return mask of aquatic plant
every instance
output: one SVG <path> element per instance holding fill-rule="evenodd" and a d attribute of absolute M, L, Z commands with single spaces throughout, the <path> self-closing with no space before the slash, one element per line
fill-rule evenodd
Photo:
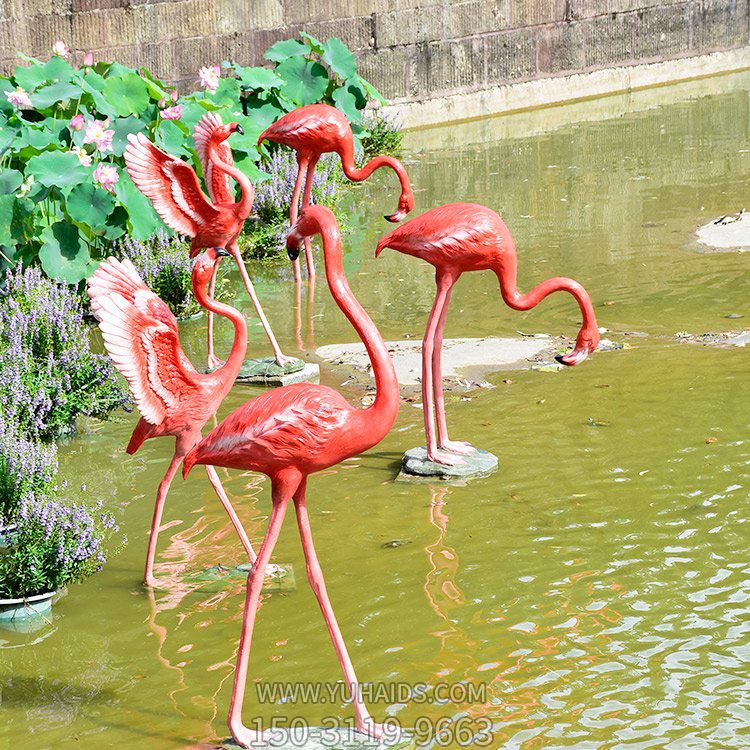
<path fill-rule="evenodd" d="M 18 429 L 31 437 L 47 438 L 71 431 L 79 414 L 103 417 L 127 402 L 127 392 L 116 377 L 109 358 L 91 352 L 88 326 L 84 324 L 81 302 L 72 288 L 63 283 L 45 277 L 37 267 L 22 268 L 20 264 L 14 270 L 9 268 L 0 284 L 0 421 L 17 425 Z"/>
<path fill-rule="evenodd" d="M 382 100 L 378 92 L 358 75 L 354 55 L 338 38 L 321 41 L 303 33 L 300 38 L 278 41 L 263 55 L 272 67 L 246 67 L 227 61 L 207 65 L 198 72 L 200 89 L 181 97 L 148 71 L 132 69 L 116 62 L 95 61 L 89 52 L 77 67 L 73 55 L 62 42 L 47 62 L 28 57 L 7 76 L 0 76 L 0 248 L 4 257 L 27 264 L 38 261 L 47 274 L 74 284 L 90 275 L 111 244 L 127 234 L 145 241 L 163 224 L 149 201 L 138 191 L 125 169 L 123 155 L 129 134 L 143 133 L 161 148 L 192 163 L 201 172 L 191 135 L 193 127 L 207 111 L 215 111 L 225 122 L 238 121 L 246 132 L 231 139 L 237 165 L 253 180 L 260 178 L 256 140 L 261 131 L 284 113 L 300 105 L 322 101 L 340 108 L 357 128 L 364 107 L 373 99 Z"/>
<path fill-rule="evenodd" d="M 366 132 L 361 137 L 361 143 L 364 155 L 368 159 L 378 155 L 387 155 L 398 157 L 403 153 L 403 132 L 400 120 L 397 116 L 384 115 L 379 108 L 366 113 L 362 119 L 362 125 Z"/>
<path fill-rule="evenodd" d="M 102 511 L 100 502 L 93 509 L 81 504 L 67 504 L 51 498 L 41 499 L 33 496 L 22 499 L 15 519 L 17 529 L 9 546 L 0 556 L 0 598 L 20 598 L 58 590 L 62 587 L 79 581 L 101 570 L 107 559 L 105 550 L 108 543 L 119 530 L 112 516 Z"/>

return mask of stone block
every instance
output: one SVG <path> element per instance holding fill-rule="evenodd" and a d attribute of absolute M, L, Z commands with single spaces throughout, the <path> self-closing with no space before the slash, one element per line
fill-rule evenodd
<path fill-rule="evenodd" d="M 534 43 L 532 30 L 526 29 L 517 29 L 483 37 L 484 45 L 484 51 L 487 67 L 487 85 L 493 86 L 516 79 L 529 77 L 533 75 L 536 67 Z"/>
<path fill-rule="evenodd" d="M 612 0 L 570 0 L 570 17 L 577 20 L 591 18 L 609 13 L 609 4 Z"/>
<path fill-rule="evenodd" d="M 581 23 L 572 22 L 566 23 L 540 26 L 534 29 L 536 50 L 536 69 L 538 74 L 542 75 L 582 69 L 585 65 L 584 33 Z"/>
<path fill-rule="evenodd" d="M 631 59 L 634 55 L 633 46 L 633 41 L 635 18 L 634 14 L 622 14 L 614 16 L 603 16 L 588 20 L 581 23 L 583 46 L 584 67 L 604 67 L 621 63 Z"/>
<path fill-rule="evenodd" d="M 703 0 L 701 10 L 696 13 L 699 29 L 699 45 L 702 52 L 706 52 L 742 46 L 748 43 L 748 0 Z"/>
<path fill-rule="evenodd" d="M 325 40 L 332 37 L 338 38 L 354 51 L 371 49 L 375 46 L 374 35 L 374 24 L 372 16 L 365 16 L 342 19 L 321 21 L 304 24 L 303 29 L 320 40 Z"/>
<path fill-rule="evenodd" d="M 375 14 L 375 38 L 377 47 L 386 47 L 434 41 L 443 39 L 444 25 L 443 21 L 444 13 L 444 5 L 425 8 L 416 8 L 409 10 Z"/>
<path fill-rule="evenodd" d="M 635 12 L 635 36 L 634 55 L 638 60 L 674 57 L 691 50 L 691 3 L 681 3 L 676 5 L 664 6 L 657 6 Z"/>
<path fill-rule="evenodd" d="M 438 92 L 448 92 L 484 83 L 485 77 L 484 62 L 482 53 L 483 45 L 481 38 L 472 38 L 462 40 L 432 43 L 427 45 L 427 54 L 426 58 L 427 70 L 427 92 L 431 94 Z"/>
<path fill-rule="evenodd" d="M 105 10 L 113 8 L 128 8 L 132 3 L 127 0 L 69 0 L 70 9 L 74 14 L 80 11 Z M 25 0 L 20 1 L 25 3 Z"/>
<path fill-rule="evenodd" d="M 497 31 L 511 27 L 511 0 L 470 0 L 466 2 L 451 2 L 446 5 L 444 13 L 444 39 L 454 39 Z"/>
<path fill-rule="evenodd" d="M 280 27 L 284 25 L 284 9 L 282 0 L 215 0 L 215 10 L 218 33 L 223 34 L 228 34 L 251 29 L 271 29 Z"/>
<path fill-rule="evenodd" d="M 210 36 L 217 33 L 217 26 L 214 0 L 182 0 L 178 2 L 166 2 L 140 5 L 132 9 L 137 42 L 150 42 L 195 37 Z"/>
<path fill-rule="evenodd" d="M 59 40 L 70 40 L 72 35 L 71 24 L 71 17 L 67 15 L 40 15 L 27 18 L 27 30 L 26 47 L 23 51 L 33 56 L 48 57 L 51 53 L 54 43 Z M 14 43 L 14 53 L 18 48 L 18 44 Z"/>
<path fill-rule="evenodd" d="M 123 9 L 111 9 L 106 11 L 82 11 L 72 15 L 72 35 L 70 43 L 74 48 L 84 50 L 93 50 L 98 48 L 103 44 L 116 44 L 125 46 L 135 44 L 137 40 L 133 15 L 131 11 Z"/>
<path fill-rule="evenodd" d="M 410 84 L 410 61 L 407 54 L 408 48 L 403 47 L 379 49 L 377 53 L 373 51 L 366 51 L 358 55 L 358 61 L 360 73 L 365 79 L 369 81 L 388 99 L 404 98 L 415 95 L 414 89 Z"/>
<path fill-rule="evenodd" d="M 307 23 L 317 21 L 367 16 L 392 10 L 394 3 L 389 0 L 283 0 L 284 10 L 284 21 L 286 25 L 298 23 Z M 410 8 L 414 5 L 414 1 L 410 1 L 406 7 Z"/>
<path fill-rule="evenodd" d="M 62 15 L 70 13 L 72 9 L 71 0 L 4 0 L 3 4 L 3 15 L 10 17 L 16 18 L 40 15 L 49 15 L 53 14 Z"/>
<path fill-rule="evenodd" d="M 566 19 L 567 5 L 567 0 L 513 0 L 512 9 L 512 25 L 516 28 L 562 21 Z"/>

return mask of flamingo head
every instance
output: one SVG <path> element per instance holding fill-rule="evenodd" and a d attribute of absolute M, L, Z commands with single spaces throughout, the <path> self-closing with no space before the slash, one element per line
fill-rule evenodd
<path fill-rule="evenodd" d="M 193 266 L 191 279 L 192 279 L 193 288 L 205 289 L 206 284 L 208 283 L 213 273 L 215 267 L 222 257 L 230 257 L 230 253 L 226 249 L 217 247 L 210 247 L 198 256 Z"/>
<path fill-rule="evenodd" d="M 397 211 L 390 215 L 385 215 L 384 218 L 390 222 L 395 223 L 403 221 L 408 213 L 413 210 L 415 202 L 413 193 L 410 188 L 401 193 L 399 200 Z"/>
<path fill-rule="evenodd" d="M 242 135 L 244 134 L 244 130 L 240 124 L 236 122 L 231 122 L 216 128 L 212 133 L 211 138 L 214 142 L 219 143 L 224 141 L 234 133 Z"/>
<path fill-rule="evenodd" d="M 321 233 L 324 227 L 338 231 L 338 225 L 330 209 L 320 205 L 315 204 L 305 208 L 301 213 L 287 235 L 286 241 L 287 255 L 293 262 L 298 258 L 305 238 Z"/>
<path fill-rule="evenodd" d="M 580 330 L 576 339 L 576 344 L 573 350 L 567 354 L 563 355 L 558 355 L 554 358 L 559 362 L 567 366 L 573 366 L 580 363 L 587 358 L 589 354 L 595 351 L 600 341 L 600 334 L 596 326 L 588 326 L 584 325 Z"/>

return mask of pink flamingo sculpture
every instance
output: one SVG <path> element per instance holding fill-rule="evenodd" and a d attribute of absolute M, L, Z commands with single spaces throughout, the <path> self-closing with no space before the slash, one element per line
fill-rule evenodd
<path fill-rule="evenodd" d="M 246 175 L 233 165 L 231 153 L 226 141 L 233 132 L 244 134 L 241 126 L 234 122 L 224 125 L 216 114 L 207 113 L 196 126 L 196 147 L 203 163 L 206 180 L 213 202 L 209 201 L 201 190 L 197 175 L 188 163 L 163 151 L 150 142 L 143 133 L 128 135 L 128 145 L 124 153 L 127 171 L 140 191 L 150 199 L 155 209 L 167 225 L 177 232 L 191 238 L 190 258 L 194 257 L 203 249 L 209 247 L 222 247 L 227 249 L 236 262 L 245 286 L 273 349 L 277 364 L 282 365 L 292 361 L 282 353 L 259 301 L 241 256 L 237 241 L 245 221 L 251 212 L 254 198 L 254 189 Z M 209 311 L 208 332 L 208 368 L 216 368 L 222 363 L 213 352 L 213 317 Z M 229 178 L 239 182 L 242 196 L 240 202 L 235 202 Z M 217 265 L 211 277 L 209 295 L 213 297 Z"/>
<path fill-rule="evenodd" d="M 600 338 L 594 311 L 588 294 L 580 284 L 568 278 L 556 277 L 544 281 L 526 294 L 521 294 L 516 286 L 517 256 L 514 241 L 507 227 L 498 214 L 486 207 L 477 204 L 457 203 L 438 207 L 412 219 L 383 236 L 377 244 L 376 257 L 386 247 L 422 259 L 435 266 L 437 293 L 423 340 L 422 365 L 422 394 L 428 458 L 434 462 L 450 465 L 465 463 L 460 455 L 468 455 L 475 450 L 469 443 L 450 440 L 448 436 L 442 384 L 441 353 L 444 326 L 452 289 L 461 274 L 467 271 L 489 270 L 497 275 L 503 300 L 513 310 L 529 310 L 554 291 L 567 291 L 578 301 L 583 318 L 573 351 L 557 358 L 561 363 L 571 366 L 583 361 L 598 345 Z M 437 422 L 437 438 L 435 434 L 435 418 Z"/>
<path fill-rule="evenodd" d="M 156 586 L 153 568 L 160 524 L 167 493 L 182 459 L 201 438 L 201 430 L 229 392 L 243 362 L 247 345 L 247 324 L 238 310 L 207 297 L 206 287 L 220 258 L 229 254 L 226 250 L 210 248 L 197 259 L 192 272 L 192 286 L 196 299 L 203 307 L 227 318 L 233 323 L 235 331 L 231 353 L 222 367 L 209 374 L 197 373 L 180 346 L 177 320 L 166 304 L 146 286 L 130 261 L 111 258 L 101 264 L 87 283 L 93 313 L 99 322 L 105 346 L 116 367 L 126 378 L 141 416 L 126 448 L 127 454 L 134 454 L 148 438 L 171 436 L 176 438 L 174 455 L 158 488 L 149 540 L 144 579 L 147 586 Z M 206 466 L 208 477 L 238 534 L 251 562 L 257 557 L 213 467 Z"/>
<path fill-rule="evenodd" d="M 314 170 L 322 154 L 335 153 L 339 155 L 343 170 L 348 179 L 357 182 L 365 180 L 378 168 L 387 166 L 394 170 L 399 180 L 401 188 L 397 211 L 384 217 L 391 222 L 401 222 L 414 206 L 414 197 L 409 178 L 401 162 L 389 156 L 378 156 L 372 159 L 359 170 L 354 163 L 354 144 L 352 131 L 346 116 L 336 108 L 325 104 L 312 104 L 300 107 L 284 115 L 262 132 L 258 139 L 258 147 L 266 140 L 289 146 L 297 152 L 298 170 L 290 210 L 290 223 L 294 224 L 298 214 L 298 203 L 303 180 L 305 185 L 302 201 L 303 210 L 310 204 Z M 305 251 L 309 277 L 316 275 L 310 240 L 305 237 Z M 295 280 L 300 281 L 299 260 L 294 260 Z"/>
<path fill-rule="evenodd" d="M 331 605 L 313 543 L 306 502 L 306 484 L 308 475 L 333 466 L 374 446 L 388 433 L 396 418 L 400 399 L 394 367 L 379 331 L 352 293 L 344 273 L 340 232 L 335 218 L 328 208 L 313 205 L 304 210 L 288 236 L 287 247 L 291 260 L 298 256 L 303 237 L 321 233 L 326 273 L 332 295 L 365 344 L 373 367 L 377 391 L 374 403 L 366 409 L 353 408 L 337 391 L 322 385 L 303 383 L 275 389 L 253 399 L 237 409 L 203 439 L 184 459 L 183 476 L 197 463 L 265 473 L 271 479 L 273 505 L 268 528 L 256 562 L 249 574 L 243 623 L 228 722 L 233 738 L 244 748 L 261 739 L 260 734 L 245 727 L 242 722 L 242 709 L 251 642 L 265 570 L 276 543 L 289 501 L 293 499 L 307 565 L 308 579 L 319 603 L 354 704 L 357 730 L 378 737 L 384 730 L 372 720 L 356 687 L 358 681 Z"/>

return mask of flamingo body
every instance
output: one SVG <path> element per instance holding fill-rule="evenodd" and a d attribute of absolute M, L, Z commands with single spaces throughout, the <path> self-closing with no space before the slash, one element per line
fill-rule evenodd
<path fill-rule="evenodd" d="M 598 345 L 600 337 L 594 311 L 588 293 L 578 282 L 562 277 L 554 277 L 543 282 L 524 295 L 517 288 L 517 255 L 514 241 L 507 227 L 499 215 L 485 206 L 469 203 L 456 203 L 436 207 L 392 230 L 381 238 L 376 249 L 376 256 L 386 247 L 424 260 L 435 267 L 438 290 L 423 341 L 422 382 L 423 406 L 428 458 L 439 463 L 450 464 L 462 463 L 461 455 L 467 455 L 475 450 L 467 443 L 449 440 L 445 414 L 440 356 L 445 322 L 452 289 L 463 272 L 488 270 L 496 274 L 499 281 L 502 298 L 514 310 L 529 310 L 554 291 L 567 291 L 577 300 L 584 321 L 578 333 L 574 350 L 558 358 L 564 365 L 574 365 L 584 360 Z"/>
<path fill-rule="evenodd" d="M 381 336 L 350 290 L 343 269 L 340 232 L 333 214 L 323 206 L 310 206 L 304 210 L 287 239 L 289 254 L 293 257 L 304 237 L 317 233 L 322 234 L 326 272 L 332 295 L 364 342 L 371 360 L 376 383 L 376 399 L 367 409 L 355 409 L 336 391 L 326 386 L 302 383 L 272 390 L 249 401 L 237 409 L 207 435 L 184 459 L 183 477 L 196 463 L 263 472 L 271 478 L 273 507 L 267 531 L 256 562 L 248 578 L 245 609 L 228 722 L 234 740 L 243 747 L 254 747 L 262 738 L 242 724 L 242 708 L 251 642 L 264 573 L 280 531 L 287 506 L 293 499 L 307 564 L 308 578 L 318 600 L 352 697 L 359 731 L 381 737 L 383 728 L 373 722 L 364 705 L 355 673 L 329 599 L 313 544 L 306 504 L 306 485 L 309 474 L 328 468 L 377 444 L 388 432 L 395 421 L 399 404 L 399 394 L 394 367 Z"/>
<path fill-rule="evenodd" d="M 214 413 L 231 388 L 244 359 L 247 345 L 247 328 L 243 317 L 238 311 L 207 298 L 205 290 L 220 256 L 211 248 L 197 260 L 192 273 L 193 291 L 199 303 L 231 319 L 235 327 L 235 338 L 230 357 L 222 368 L 210 374 L 201 374 L 192 365 L 180 345 L 177 321 L 167 305 L 145 285 L 130 261 L 111 258 L 100 264 L 87 286 L 93 312 L 99 322 L 105 346 L 114 364 L 126 379 L 141 417 L 128 444 L 127 453 L 135 453 L 147 439 L 168 436 L 176 437 L 175 452 L 166 474 L 159 487 L 147 558 L 145 579 L 148 584 L 153 585 L 153 564 L 161 514 L 170 483 L 183 457 L 200 440 L 202 427 Z M 210 467 L 209 477 L 252 560 L 255 555 L 214 471 Z"/>

